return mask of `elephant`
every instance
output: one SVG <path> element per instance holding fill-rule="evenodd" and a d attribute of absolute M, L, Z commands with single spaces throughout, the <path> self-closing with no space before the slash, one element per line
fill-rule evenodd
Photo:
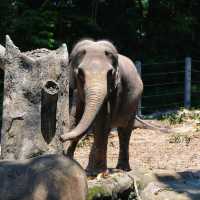
<path fill-rule="evenodd" d="M 117 128 L 119 139 L 119 153 L 118 162 L 116 168 L 121 170 L 130 171 L 129 156 L 129 142 L 132 130 L 133 130 L 134 122 L 138 107 L 138 104 L 142 94 L 143 88 L 143 84 L 141 79 L 133 62 L 127 57 L 118 53 L 117 49 L 110 41 L 104 40 L 95 41 L 91 39 L 85 39 L 78 42 L 74 47 L 70 55 L 69 63 L 71 71 L 71 87 L 77 91 L 76 118 L 76 127 L 60 136 L 60 138 L 64 143 L 70 140 L 71 141 L 66 154 L 69 156 L 73 157 L 76 146 L 81 137 L 86 134 L 87 131 L 93 123 L 94 140 L 90 154 L 87 169 L 88 173 L 99 173 L 107 171 L 107 151 L 108 135 L 112 128 Z"/>

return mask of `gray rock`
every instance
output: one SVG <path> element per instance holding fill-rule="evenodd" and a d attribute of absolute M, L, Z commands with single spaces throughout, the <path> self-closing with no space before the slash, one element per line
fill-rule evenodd
<path fill-rule="evenodd" d="M 87 195 L 87 178 L 85 172 L 79 164 L 72 160 L 63 156 L 55 155 L 45 155 L 39 157 L 28 160 L 22 161 L 0 161 L 0 200 L 85 200 Z"/>
<path fill-rule="evenodd" d="M 190 170 L 177 172 L 170 170 L 143 170 L 145 171 L 139 173 L 135 173 L 139 180 L 139 186 L 141 198 L 143 200 L 199 200 L 200 198 L 200 171 L 194 170 Z"/>
<path fill-rule="evenodd" d="M 149 170 L 135 169 L 127 173 L 126 172 L 116 173 L 110 175 L 106 178 L 94 179 L 88 182 L 89 187 L 89 191 L 88 200 L 105 198 L 112 199 L 117 199 L 118 195 L 124 193 L 129 190 L 133 192 L 134 196 L 134 199 L 141 200 L 200 200 L 200 171 L 190 170 L 186 171 L 178 172 L 167 170 Z"/>

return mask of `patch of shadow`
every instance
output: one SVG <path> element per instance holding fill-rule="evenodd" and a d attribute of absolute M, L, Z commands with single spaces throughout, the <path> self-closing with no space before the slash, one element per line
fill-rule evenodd
<path fill-rule="evenodd" d="M 157 174 L 156 176 L 159 181 L 163 183 L 175 192 L 179 193 L 183 193 L 187 195 L 190 199 L 195 200 L 199 200 L 200 198 L 200 170 L 198 171 L 192 171 L 187 170 L 189 171 L 177 172 L 177 176 L 163 175 Z"/>

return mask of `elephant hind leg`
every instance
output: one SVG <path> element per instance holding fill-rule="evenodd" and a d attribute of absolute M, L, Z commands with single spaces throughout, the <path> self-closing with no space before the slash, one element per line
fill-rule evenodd
<path fill-rule="evenodd" d="M 133 121 L 135 120 L 130 120 L 127 127 L 123 128 L 122 127 L 118 127 L 118 131 L 119 141 L 119 154 L 117 166 L 116 168 L 119 169 L 126 171 L 127 171 L 131 170 L 129 162 L 129 144 L 130 138 L 133 128 Z"/>

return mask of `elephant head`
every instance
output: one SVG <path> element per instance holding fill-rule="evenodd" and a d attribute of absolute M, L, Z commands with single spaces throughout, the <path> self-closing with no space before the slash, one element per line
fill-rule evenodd
<path fill-rule="evenodd" d="M 105 101 L 108 97 L 110 90 L 115 88 L 117 84 L 119 75 L 118 71 L 118 53 L 116 49 L 110 42 L 103 40 L 98 41 L 86 40 L 82 40 L 76 44 L 72 51 L 70 58 L 70 63 L 72 71 L 71 75 L 74 79 L 72 82 L 73 87 L 77 87 L 79 98 L 85 103 L 85 107 L 84 112 L 80 121 L 78 125 L 71 131 L 61 136 L 62 141 L 73 139 L 85 133 L 90 126 L 94 120 L 101 107 Z"/>

